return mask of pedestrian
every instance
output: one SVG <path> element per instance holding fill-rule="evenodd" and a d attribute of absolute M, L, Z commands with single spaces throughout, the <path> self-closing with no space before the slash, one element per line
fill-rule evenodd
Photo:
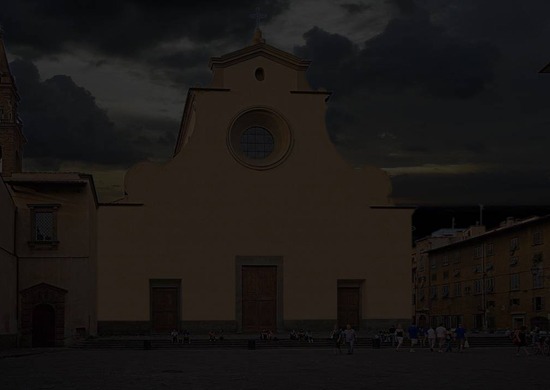
<path fill-rule="evenodd" d="M 458 324 L 458 326 L 455 331 L 455 333 L 456 339 L 458 344 L 459 352 L 463 352 L 465 344 L 466 338 L 466 331 L 463 327 L 462 324 Z"/>
<path fill-rule="evenodd" d="M 435 347 L 436 341 L 436 335 L 435 331 L 432 326 L 430 326 L 427 332 L 427 336 L 429 345 L 430 347 L 430 351 L 433 352 Z"/>
<path fill-rule="evenodd" d="M 522 326 L 514 332 L 514 340 L 513 338 L 514 343 L 517 347 L 516 353 L 516 357 L 520 355 L 520 350 L 523 350 L 526 355 L 530 355 L 527 349 L 527 342 L 526 327 Z"/>
<path fill-rule="evenodd" d="M 418 339 L 420 347 L 423 348 L 425 347 L 426 337 L 426 330 L 425 326 L 419 326 L 418 329 Z"/>
<path fill-rule="evenodd" d="M 445 343 L 446 349 L 445 347 L 445 352 L 452 352 L 452 348 L 453 334 L 450 328 L 446 330 L 445 337 Z"/>
<path fill-rule="evenodd" d="M 331 333 L 331 338 L 334 342 L 335 354 L 340 354 L 342 353 L 341 349 L 341 345 L 343 340 L 343 330 L 336 324 L 335 324 L 332 332 Z"/>
<path fill-rule="evenodd" d="M 393 348 L 395 345 L 395 335 L 396 327 L 397 326 L 393 325 L 389 328 L 388 332 L 391 339 L 391 344 Z"/>
<path fill-rule="evenodd" d="M 178 343 L 178 331 L 175 329 L 173 329 L 171 333 L 172 341 L 173 345 L 174 344 Z"/>
<path fill-rule="evenodd" d="M 398 324 L 395 331 L 395 336 L 397 343 L 396 351 L 398 351 L 402 344 L 403 344 L 404 332 L 404 331 L 401 324 Z"/>
<path fill-rule="evenodd" d="M 345 341 L 348 347 L 348 354 L 353 354 L 354 346 L 356 339 L 356 333 L 354 329 L 352 328 L 350 324 L 347 324 L 346 329 L 344 332 Z"/>
<path fill-rule="evenodd" d="M 443 352 L 443 347 L 445 343 L 447 330 L 442 323 L 435 330 L 438 342 L 438 348 L 439 346 L 438 352 Z"/>
<path fill-rule="evenodd" d="M 411 343 L 410 348 L 410 352 L 415 352 L 414 348 L 416 345 L 418 341 L 418 328 L 415 323 L 412 323 L 408 328 L 408 332 L 410 341 Z"/>

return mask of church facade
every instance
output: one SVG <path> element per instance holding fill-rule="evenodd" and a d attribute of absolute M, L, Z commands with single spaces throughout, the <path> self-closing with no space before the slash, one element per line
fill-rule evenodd
<path fill-rule="evenodd" d="M 15 195 L 18 187 L 46 191 L 55 216 L 55 245 L 47 248 L 49 260 L 64 254 L 82 259 L 79 266 L 73 261 L 37 261 L 17 270 L 11 294 L 19 303 L 10 309 L 15 319 L 10 329 L 33 336 L 33 312 L 41 304 L 52 308 L 58 343 L 81 333 L 102 335 L 168 333 L 174 328 L 200 332 L 222 329 L 225 333 L 254 332 L 264 328 L 279 332 L 294 328 L 329 331 L 335 323 L 350 324 L 361 330 L 376 330 L 410 319 L 410 276 L 411 208 L 395 206 L 390 199 L 391 183 L 385 172 L 373 167 L 354 168 L 338 154 L 325 128 L 325 112 L 330 93 L 311 89 L 305 76 L 309 62 L 266 44 L 258 30 L 252 45 L 209 61 L 213 78 L 210 87 L 189 89 L 174 155 L 167 163 L 141 162 L 129 170 L 125 178 L 125 198 L 114 203 L 98 203 L 90 175 L 4 173 L 5 190 L 0 191 L 0 202 L 14 205 L 7 213 L 17 214 L 12 235 L 24 237 L 35 233 L 36 211 L 47 198 L 28 200 L 31 194 Z M 16 238 L 22 250 L 6 256 L 5 264 L 22 264 L 20 253 L 43 258 L 44 248 Z M 74 229 L 83 220 L 88 229 Z M 31 322 L 25 324 L 22 315 L 25 311 Z M 40 301 L 48 292 L 52 302 Z M 42 183 L 47 176 L 56 184 Z M 77 230 L 83 236 L 72 239 Z M 53 301 L 63 298 L 63 306 Z M 55 322 L 62 315 L 62 326 Z M 8 222 L 1 228 L 11 230 Z"/>

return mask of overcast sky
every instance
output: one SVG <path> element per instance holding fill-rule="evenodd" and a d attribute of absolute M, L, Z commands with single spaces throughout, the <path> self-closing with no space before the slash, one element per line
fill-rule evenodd
<path fill-rule="evenodd" d="M 313 61 L 307 75 L 312 86 L 333 91 L 327 116 L 329 134 L 343 156 L 355 165 L 371 164 L 387 170 L 391 175 L 397 202 L 419 204 L 550 204 L 550 75 L 537 72 L 550 61 L 550 0 L 410 0 L 198 1 L 192 6 L 183 1 L 42 1 L 20 0 L 3 3 L 0 19 L 11 65 L 21 97 L 20 112 L 28 142 L 24 152 L 26 170 L 75 170 L 94 173 L 102 201 L 119 196 L 123 172 L 134 163 L 143 159 L 166 160 L 172 156 L 188 87 L 209 85 L 208 59 L 249 45 L 256 23 L 250 16 L 258 5 L 267 18 L 261 21 L 264 36 L 269 44 Z"/>

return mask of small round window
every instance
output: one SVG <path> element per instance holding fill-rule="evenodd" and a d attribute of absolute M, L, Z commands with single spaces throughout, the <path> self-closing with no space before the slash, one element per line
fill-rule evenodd
<path fill-rule="evenodd" d="M 241 150 L 248 158 L 257 159 L 263 159 L 270 155 L 274 149 L 274 139 L 272 134 L 266 129 L 262 127 L 251 127 L 244 131 L 241 136 L 240 143 Z"/>

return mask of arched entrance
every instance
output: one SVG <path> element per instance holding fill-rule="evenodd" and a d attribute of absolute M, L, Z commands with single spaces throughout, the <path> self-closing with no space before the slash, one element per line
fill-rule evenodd
<path fill-rule="evenodd" d="M 50 304 L 40 304 L 34 307 L 32 318 L 32 347 L 51 347 L 55 346 L 55 310 Z"/>
<path fill-rule="evenodd" d="M 50 346 L 59 347 L 64 345 L 65 331 L 65 297 L 68 291 L 45 283 L 40 284 L 30 287 L 21 291 L 21 345 L 27 347 L 48 347 Z"/>

